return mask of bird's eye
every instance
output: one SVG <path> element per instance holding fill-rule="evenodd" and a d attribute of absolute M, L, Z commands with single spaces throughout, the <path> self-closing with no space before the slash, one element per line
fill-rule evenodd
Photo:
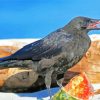
<path fill-rule="evenodd" d="M 88 26 L 89 23 L 92 23 L 92 20 L 88 20 L 86 21 Z"/>
<path fill-rule="evenodd" d="M 91 19 L 89 22 L 92 23 Z"/>

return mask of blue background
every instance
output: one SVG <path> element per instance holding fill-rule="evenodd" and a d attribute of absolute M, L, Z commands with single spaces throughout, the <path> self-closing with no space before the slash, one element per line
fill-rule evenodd
<path fill-rule="evenodd" d="M 45 36 L 51 32 L 63 26 L 68 23 L 71 19 L 77 16 L 86 16 L 88 17 L 100 19 L 100 0 L 0 0 L 0 39 L 15 38 L 41 38 Z M 92 31 L 91 34 L 94 33 L 100 33 L 100 31 Z"/>

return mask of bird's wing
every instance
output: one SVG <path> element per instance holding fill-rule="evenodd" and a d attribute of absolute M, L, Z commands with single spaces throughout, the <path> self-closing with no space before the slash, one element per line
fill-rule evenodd
<path fill-rule="evenodd" d="M 13 54 L 11 56 L 12 59 L 16 59 L 21 60 L 30 59 L 38 61 L 42 59 L 40 58 L 49 58 L 54 55 L 58 54 L 59 51 L 60 53 L 60 48 L 56 48 L 58 47 L 55 45 L 51 45 L 45 44 L 44 45 L 43 40 L 38 40 L 40 41 L 37 41 L 33 43 L 29 44 L 25 46 L 24 47 Z"/>
<path fill-rule="evenodd" d="M 42 59 L 40 58 L 49 58 L 53 56 L 57 55 L 61 52 L 62 48 L 62 45 L 64 45 L 64 43 L 69 41 L 70 37 L 69 35 L 67 36 L 65 36 L 65 33 L 61 31 L 56 31 L 54 32 L 43 39 L 37 41 L 33 43 L 29 44 L 25 46 L 21 49 L 16 52 L 6 59 L 8 59 L 8 60 L 12 59 L 17 60 L 22 60 L 31 59 L 35 61 L 38 61 Z M 60 35 L 62 34 L 64 33 L 64 35 Z"/>

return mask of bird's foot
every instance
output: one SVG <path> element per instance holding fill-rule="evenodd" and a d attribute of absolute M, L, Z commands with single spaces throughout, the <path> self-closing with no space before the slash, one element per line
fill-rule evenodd
<path fill-rule="evenodd" d="M 52 96 L 51 92 L 50 87 L 47 87 L 49 96 L 50 96 L 50 99 L 48 100 L 52 100 Z"/>
<path fill-rule="evenodd" d="M 57 80 L 58 87 L 59 86 L 60 88 L 64 87 L 62 86 L 63 78 L 59 80 Z"/>

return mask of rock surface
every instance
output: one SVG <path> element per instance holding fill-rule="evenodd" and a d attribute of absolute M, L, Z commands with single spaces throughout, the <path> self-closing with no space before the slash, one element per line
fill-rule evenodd
<path fill-rule="evenodd" d="M 79 63 L 72 68 L 67 71 L 65 75 L 65 81 L 70 79 L 77 74 L 82 71 L 86 72 L 87 75 L 92 83 L 96 83 L 100 84 L 100 37 L 98 40 L 95 35 L 95 41 L 93 36 L 92 39 L 93 40 L 90 48 L 86 54 Z M 1 89 L 0 90 L 3 91 L 11 91 L 15 90 L 18 91 L 26 89 L 32 86 L 33 88 L 36 85 L 31 85 L 38 79 L 38 76 L 36 72 L 34 70 L 30 69 L 26 69 L 12 68 L 7 68 L 9 69 L 4 69 L 0 70 L 0 85 Z M 8 56 L 9 55 L 13 53 L 20 48 L 18 47 L 16 47 L 12 45 L 13 46 L 0 46 L 0 57 Z M 37 85 L 37 83 L 39 83 L 38 85 L 44 84 L 41 82 L 44 80 L 38 80 L 40 81 L 35 84 Z M 100 93 L 100 89 L 99 91 L 98 89 L 96 93 Z"/>
<path fill-rule="evenodd" d="M 9 68 L 5 69 L 0 69 L 0 87 L 1 91 L 8 91 L 6 92 L 11 91 L 15 91 L 13 92 L 24 90 L 28 88 L 37 80 L 38 76 L 34 70 L 30 69 L 15 68 Z M 0 52 L 2 52 L 0 55 L 0 57 L 2 57 L 10 55 L 15 52 L 15 51 L 19 49 L 19 48 L 11 46 L 0 46 Z"/>

